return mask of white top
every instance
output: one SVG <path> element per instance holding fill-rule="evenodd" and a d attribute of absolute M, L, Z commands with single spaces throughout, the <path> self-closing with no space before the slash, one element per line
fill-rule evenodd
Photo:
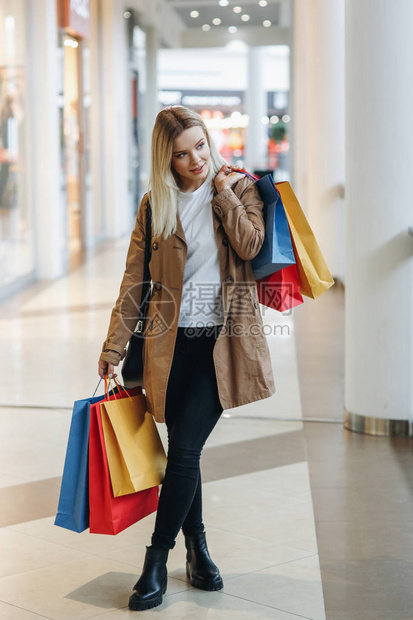
<path fill-rule="evenodd" d="M 214 195 L 212 183 L 205 182 L 194 192 L 179 192 L 179 198 L 178 211 L 187 242 L 187 258 L 185 266 L 182 295 L 178 326 L 205 327 L 203 326 L 222 324 L 224 320 L 221 291 L 221 279 L 217 244 L 215 239 L 211 201 Z"/>

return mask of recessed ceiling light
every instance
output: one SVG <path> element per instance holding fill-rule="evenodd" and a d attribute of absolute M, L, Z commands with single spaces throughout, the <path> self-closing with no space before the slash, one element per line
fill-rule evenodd
<path fill-rule="evenodd" d="M 231 27 L 228 27 L 228 31 L 229 33 L 233 33 L 237 32 L 237 27 L 233 26 L 229 26 Z"/>
<path fill-rule="evenodd" d="M 264 20 L 263 22 L 263 26 L 266 27 L 270 27 L 271 25 L 271 21 L 269 20 Z"/>
<path fill-rule="evenodd" d="M 223 6 L 228 6 L 229 2 L 229 0 L 219 0 L 219 5 L 225 7 Z"/>
<path fill-rule="evenodd" d="M 129 19 L 132 15 L 133 14 L 129 11 L 125 11 L 124 14 L 123 13 L 125 19 Z"/>
<path fill-rule="evenodd" d="M 207 31 L 209 31 L 211 27 L 210 26 L 209 24 L 206 24 L 202 25 L 202 30 Z"/>
<path fill-rule="evenodd" d="M 249 21 L 250 17 L 248 14 L 244 14 L 241 16 L 241 20 L 247 22 L 245 21 Z"/>
<path fill-rule="evenodd" d="M 268 3 L 267 0 L 259 0 L 258 4 L 259 4 L 260 7 L 264 7 L 267 6 Z"/>
<path fill-rule="evenodd" d="M 221 23 L 221 19 L 219 18 L 214 18 L 212 21 L 214 25 L 220 25 Z"/>
<path fill-rule="evenodd" d="M 199 16 L 199 12 L 195 10 L 190 12 L 190 16 L 193 18 L 195 18 Z"/>
<path fill-rule="evenodd" d="M 233 12 L 235 13 L 239 13 L 242 12 L 242 8 L 239 6 L 234 6 L 233 8 Z"/>

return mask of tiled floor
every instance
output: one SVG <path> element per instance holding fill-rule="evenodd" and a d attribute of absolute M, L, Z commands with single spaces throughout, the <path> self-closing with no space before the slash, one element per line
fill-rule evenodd
<path fill-rule="evenodd" d="M 413 501 L 413 437 L 374 437 L 344 430 L 342 423 L 305 423 L 304 432 L 314 510 L 326 615 L 328 620 L 413 620 Z M 344 389 L 343 363 L 344 357 L 344 290 L 337 285 L 327 294 L 296 309 L 295 322 L 303 416 L 340 421 L 343 417 Z"/>
<path fill-rule="evenodd" d="M 137 615 L 127 610 L 128 597 L 140 571 L 154 525 L 154 513 L 115 537 L 75 533 L 53 526 L 73 401 L 92 394 L 97 384 L 97 361 L 124 266 L 125 243 L 115 243 L 66 277 L 48 286 L 38 285 L 0 307 L 0 335 L 6 370 L 0 377 L 1 400 L 0 415 L 0 526 L 0 618 L 13 619 L 53 618 L 58 620 L 102 617 L 109 620 Z M 302 422 L 287 420 L 302 417 L 293 317 L 266 311 L 263 321 L 290 326 L 289 335 L 269 337 L 277 391 L 272 398 L 227 411 L 232 417 L 222 417 L 207 442 L 202 457 L 204 518 L 210 551 L 224 578 L 224 589 L 218 592 L 204 592 L 187 585 L 184 568 L 185 551 L 182 533 L 168 559 L 168 589 L 162 605 L 139 616 L 181 619 L 268 619 L 291 620 L 296 618 L 325 619 L 325 613 L 309 472 Z M 162 438 L 166 442 L 165 425 L 157 425 Z M 270 417 L 288 418 L 280 422 Z"/>

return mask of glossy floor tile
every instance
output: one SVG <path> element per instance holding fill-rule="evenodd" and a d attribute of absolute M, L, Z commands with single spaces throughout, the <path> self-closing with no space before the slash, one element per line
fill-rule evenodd
<path fill-rule="evenodd" d="M 74 400 L 91 396 L 98 382 L 97 361 L 124 268 L 125 241 L 109 244 L 106 252 L 99 251 L 88 262 L 55 283 L 35 287 L 0 306 L 0 339 L 10 366 L 7 378 L 0 376 L 0 549 L 0 618 L 39 618 L 68 619 L 137 617 L 126 609 L 130 592 L 141 570 L 156 518 L 154 513 L 116 536 L 101 536 L 84 532 L 79 534 L 53 526 Z M 206 444 L 201 459 L 204 517 L 210 554 L 221 569 L 225 588 L 218 592 L 205 592 L 191 587 L 186 578 L 184 537 L 181 532 L 168 560 L 168 588 L 162 605 L 139 616 L 187 619 L 268 619 L 325 618 L 310 481 L 302 422 L 290 420 L 302 416 L 293 316 L 266 311 L 264 321 L 274 334 L 268 337 L 277 392 L 270 398 L 224 412 Z M 166 425 L 157 425 L 162 440 L 167 446 Z M 281 326 L 287 330 L 281 335 L 275 333 Z"/>

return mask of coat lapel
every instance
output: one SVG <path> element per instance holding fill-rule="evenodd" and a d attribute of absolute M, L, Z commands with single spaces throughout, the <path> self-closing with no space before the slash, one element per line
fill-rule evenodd
<path fill-rule="evenodd" d="M 184 245 L 188 245 L 187 242 L 184 232 L 180 217 L 178 211 L 176 216 L 177 222 L 177 228 L 174 234 L 179 238 L 186 244 Z"/>

